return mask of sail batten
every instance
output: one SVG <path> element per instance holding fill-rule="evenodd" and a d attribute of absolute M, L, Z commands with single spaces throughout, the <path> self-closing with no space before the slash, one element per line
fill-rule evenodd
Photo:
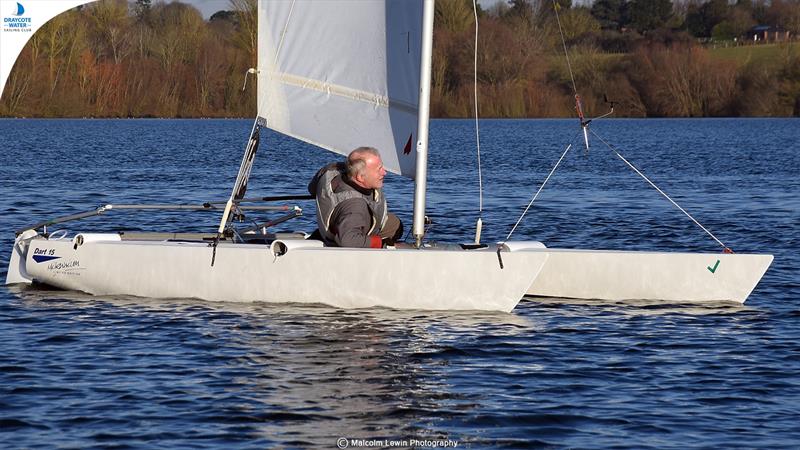
<path fill-rule="evenodd" d="M 329 83 L 319 80 L 312 79 L 284 73 L 285 74 L 275 74 L 271 76 L 279 79 L 282 84 L 294 86 L 325 93 L 329 95 L 335 95 L 352 100 L 359 101 L 387 108 L 395 108 L 416 115 L 419 110 L 417 105 L 402 101 L 388 98 L 387 96 Z"/>
<path fill-rule="evenodd" d="M 343 155 L 358 147 L 371 146 L 380 150 L 386 170 L 414 178 L 417 153 L 409 148 L 408 141 L 417 139 L 419 107 L 422 18 L 422 0 L 296 0 L 288 3 L 260 0 L 259 8 L 258 114 L 271 129 Z"/>

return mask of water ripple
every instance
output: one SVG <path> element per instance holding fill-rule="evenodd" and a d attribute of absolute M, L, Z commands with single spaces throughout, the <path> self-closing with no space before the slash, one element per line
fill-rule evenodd
<path fill-rule="evenodd" d="M 798 120 L 598 121 L 596 131 L 614 137 L 628 156 L 737 251 L 771 251 L 777 259 L 745 306 L 723 303 L 700 306 L 637 301 L 607 302 L 525 298 L 512 314 L 367 310 L 343 311 L 319 305 L 210 303 L 193 300 L 94 296 L 36 286 L 0 290 L 0 446 L 4 448 L 334 448 L 337 439 L 455 439 L 462 448 L 795 448 L 800 440 L 800 359 L 798 244 L 800 220 L 800 159 L 793 146 Z M 195 121 L 0 121 L 5 147 L 0 171 L 0 208 L 6 230 L 106 203 L 200 201 L 226 197 L 235 176 L 242 139 L 249 131 L 250 121 L 203 121 L 200 134 Z M 715 243 L 603 149 L 571 153 L 518 231 L 520 237 L 540 239 L 553 246 L 623 249 L 719 251 Z M 485 185 L 484 237 L 488 241 L 503 239 L 574 131 L 572 121 L 488 121 L 483 122 Z M 475 162 L 469 146 L 474 132 L 470 121 L 436 121 L 432 124 L 429 209 L 435 223 L 430 232 L 438 239 L 471 240 L 470 230 L 458 225 L 475 222 L 477 178 L 463 164 Z M 308 178 L 331 157 L 323 152 L 305 152 L 303 144 L 265 132 L 269 151 L 260 153 L 251 184 L 254 193 L 297 193 L 296 180 Z M 201 215 L 190 221 L 180 214 L 112 215 L 66 226 L 70 229 L 214 228 L 217 216 Z M 405 180 L 388 177 L 389 204 L 409 224 L 412 188 Z M 312 213 L 291 226 L 313 229 Z M 7 233 L 0 241 L 9 250 L 13 236 Z M 30 148 L 37 148 L 39 158 L 29 159 Z"/>

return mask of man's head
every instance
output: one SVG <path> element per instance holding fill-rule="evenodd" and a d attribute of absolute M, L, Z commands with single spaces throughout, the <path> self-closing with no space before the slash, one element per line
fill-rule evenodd
<path fill-rule="evenodd" d="M 386 173 L 379 153 L 375 148 L 369 147 L 359 147 L 351 152 L 347 159 L 347 171 L 349 179 L 359 186 L 366 189 L 380 189 L 383 185 L 383 180 Z"/>

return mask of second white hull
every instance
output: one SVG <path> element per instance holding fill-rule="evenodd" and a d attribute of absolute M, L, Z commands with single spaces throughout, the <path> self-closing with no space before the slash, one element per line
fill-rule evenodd
<path fill-rule="evenodd" d="M 725 301 L 744 303 L 772 262 L 773 255 L 750 254 L 677 253 L 556 249 L 543 250 L 550 255 L 539 275 L 528 290 L 527 295 L 538 296 L 584 299 L 615 300 L 653 300 L 686 303 Z"/>

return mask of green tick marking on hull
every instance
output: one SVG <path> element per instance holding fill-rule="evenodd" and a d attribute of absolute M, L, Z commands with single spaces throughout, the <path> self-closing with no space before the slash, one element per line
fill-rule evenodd
<path fill-rule="evenodd" d="M 720 263 L 720 259 L 719 261 L 718 259 L 713 267 L 709 266 L 707 268 L 712 274 L 716 271 Z"/>

